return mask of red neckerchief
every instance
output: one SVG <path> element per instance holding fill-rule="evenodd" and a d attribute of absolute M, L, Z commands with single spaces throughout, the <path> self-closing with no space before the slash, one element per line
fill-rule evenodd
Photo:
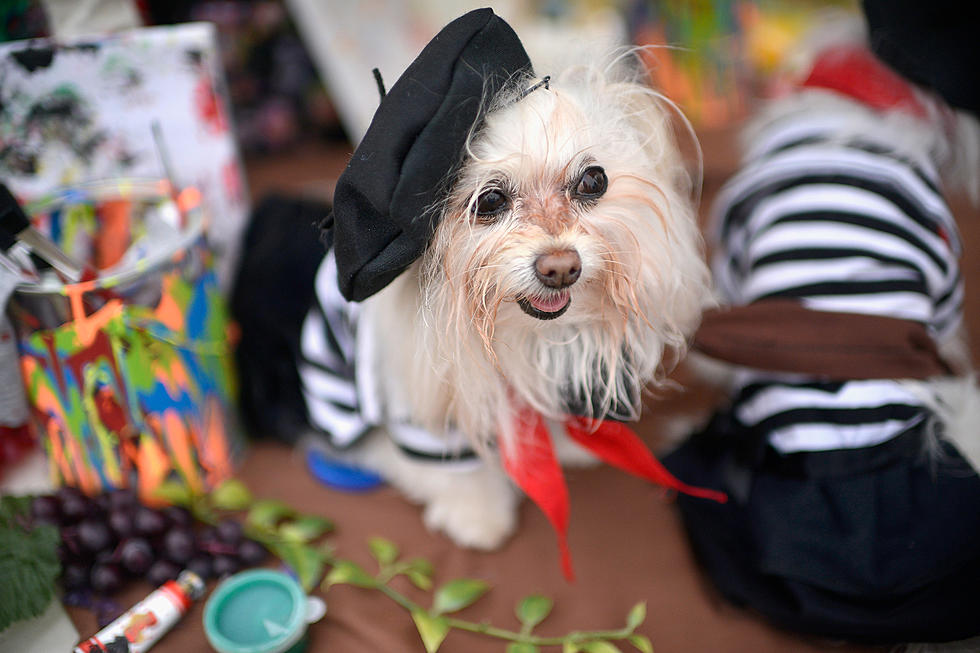
<path fill-rule="evenodd" d="M 563 573 L 569 581 L 574 580 L 574 573 L 567 541 L 569 510 L 568 490 L 550 438 L 547 426 L 541 415 L 526 407 L 516 417 L 517 434 L 510 446 L 501 446 L 501 458 L 504 469 L 512 479 L 539 507 L 551 523 L 557 535 Z M 665 487 L 697 497 L 726 502 L 728 497 L 722 492 L 690 486 L 679 481 L 664 468 L 635 433 L 623 423 L 606 420 L 594 420 L 582 417 L 568 417 L 563 424 L 570 438 L 593 453 L 602 461 Z"/>
<path fill-rule="evenodd" d="M 801 86 L 828 89 L 850 97 L 876 110 L 903 109 L 918 117 L 927 117 L 927 111 L 910 84 L 880 61 L 867 49 L 857 46 L 842 46 L 825 51 L 817 58 L 807 78 L 802 82 Z"/>

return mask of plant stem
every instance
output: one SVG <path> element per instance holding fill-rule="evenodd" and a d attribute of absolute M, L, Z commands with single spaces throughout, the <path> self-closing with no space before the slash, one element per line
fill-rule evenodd
<path fill-rule="evenodd" d="M 576 641 L 596 639 L 623 639 L 632 635 L 632 629 L 628 628 L 613 630 L 568 633 L 564 636 L 548 637 L 533 635 L 528 632 L 518 632 L 496 627 L 486 623 L 478 623 L 452 617 L 444 616 L 449 626 L 457 629 L 515 642 L 531 644 L 541 646 L 556 646 L 561 645 L 568 641 Z M 379 574 L 377 589 L 410 613 L 417 611 L 426 611 L 421 606 L 388 585 L 381 580 L 388 574 Z"/>

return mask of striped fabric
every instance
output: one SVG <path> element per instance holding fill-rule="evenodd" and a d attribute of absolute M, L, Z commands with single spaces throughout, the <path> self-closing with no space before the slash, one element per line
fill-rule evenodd
<path fill-rule="evenodd" d="M 955 222 L 938 188 L 936 172 L 929 162 L 909 160 L 889 152 L 888 146 L 861 139 L 835 141 L 819 133 L 801 133 L 795 124 L 792 130 L 768 135 L 765 147 L 756 149 L 747 165 L 721 190 L 714 210 L 713 231 L 717 240 L 713 265 L 717 288 L 723 301 L 736 306 L 767 298 L 792 298 L 815 310 L 854 312 L 904 318 L 922 323 L 938 341 L 953 334 L 962 318 L 963 287 L 957 262 L 961 249 Z M 919 423 L 929 415 L 918 399 L 891 379 L 817 384 L 811 378 L 744 371 L 739 380 L 741 388 L 734 407 L 735 417 L 745 426 L 768 434 L 770 444 L 782 453 L 856 448 L 880 444 Z"/>
<path fill-rule="evenodd" d="M 335 257 L 331 249 L 320 266 L 315 281 L 315 301 L 304 322 L 301 337 L 301 357 L 298 368 L 310 424 L 325 435 L 331 445 L 338 449 L 346 449 L 356 444 L 372 429 L 383 426 L 402 450 L 416 459 L 438 461 L 460 467 L 468 467 L 478 463 L 478 459 L 458 432 L 452 431 L 438 436 L 407 423 L 389 421 L 379 396 L 377 380 L 373 377 L 376 357 L 370 338 L 357 338 L 357 332 L 367 318 L 359 304 L 346 301 L 339 292 Z"/>

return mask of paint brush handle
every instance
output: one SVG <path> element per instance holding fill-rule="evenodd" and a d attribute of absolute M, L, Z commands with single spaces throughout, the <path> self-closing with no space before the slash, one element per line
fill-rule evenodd
<path fill-rule="evenodd" d="M 45 261 L 68 281 L 77 282 L 82 278 L 85 266 L 67 254 L 52 241 L 32 227 L 29 219 L 6 185 L 0 184 L 0 249 L 6 251 L 18 241 L 28 246 L 34 254 Z"/>

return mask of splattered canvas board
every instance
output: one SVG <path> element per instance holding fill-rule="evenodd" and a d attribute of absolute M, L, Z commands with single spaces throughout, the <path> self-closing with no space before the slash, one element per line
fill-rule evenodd
<path fill-rule="evenodd" d="M 68 40 L 38 39 L 0 44 L 0 176 L 19 197 L 29 201 L 62 187 L 108 178 L 166 177 L 166 170 L 152 134 L 152 123 L 158 120 L 177 186 L 196 186 L 202 193 L 209 220 L 208 239 L 218 256 L 218 274 L 223 287 L 229 284 L 240 233 L 249 210 L 243 172 L 228 118 L 229 113 L 213 26 L 205 22 L 179 25 L 138 29 L 92 39 Z"/>

